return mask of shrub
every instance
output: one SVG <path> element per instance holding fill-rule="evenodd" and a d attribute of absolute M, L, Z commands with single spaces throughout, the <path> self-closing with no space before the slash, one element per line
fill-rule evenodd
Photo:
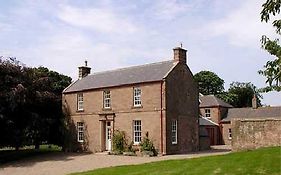
<path fill-rule="evenodd" d="M 125 133 L 122 131 L 116 130 L 113 135 L 112 142 L 113 140 L 113 151 L 121 154 L 122 153 L 124 152 L 126 145 Z"/>
<path fill-rule="evenodd" d="M 144 137 L 142 142 L 140 144 L 142 153 L 143 152 L 152 152 L 155 157 L 157 154 L 157 152 L 154 146 L 152 141 L 150 140 L 148 136 L 148 132 L 146 132 L 145 137 Z"/>
<path fill-rule="evenodd" d="M 135 150 L 133 148 L 133 142 L 133 141 L 129 143 L 131 144 L 126 143 L 126 144 L 125 147 L 126 145 L 125 150 L 127 152 L 135 152 Z"/>

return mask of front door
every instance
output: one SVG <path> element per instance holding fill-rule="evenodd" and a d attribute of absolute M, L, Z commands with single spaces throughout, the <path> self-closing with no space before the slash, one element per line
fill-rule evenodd
<path fill-rule="evenodd" d="M 105 138 L 106 144 L 106 149 L 107 151 L 111 151 L 111 147 L 112 143 L 111 145 L 112 130 L 111 122 L 109 121 L 107 121 L 106 124 L 106 140 Z"/>

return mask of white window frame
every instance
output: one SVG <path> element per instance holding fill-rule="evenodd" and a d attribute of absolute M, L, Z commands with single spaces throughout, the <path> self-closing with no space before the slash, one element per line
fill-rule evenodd
<path fill-rule="evenodd" d="M 77 122 L 77 141 L 81 143 L 85 142 L 84 141 L 84 122 Z"/>
<path fill-rule="evenodd" d="M 142 105 L 141 102 L 141 88 L 137 87 L 135 87 L 133 91 L 133 102 L 135 107 L 140 107 Z"/>
<path fill-rule="evenodd" d="M 104 92 L 103 90 L 103 106 L 106 110 L 107 109 L 111 108 L 111 92 L 109 90 L 105 90 Z"/>
<path fill-rule="evenodd" d="M 142 120 L 134 120 L 133 123 L 133 138 L 134 144 L 138 144 L 140 143 L 142 139 L 141 137 L 142 133 L 141 128 L 142 130 L 141 121 Z"/>
<path fill-rule="evenodd" d="M 210 117 L 211 119 L 211 110 L 209 109 L 205 109 L 205 117 L 209 119 Z M 208 111 L 208 112 L 207 113 L 207 111 Z"/>
<path fill-rule="evenodd" d="M 232 139 L 232 131 L 230 127 L 228 130 L 228 138 L 231 139 Z"/>
<path fill-rule="evenodd" d="M 83 93 L 78 93 L 77 96 L 77 110 L 79 111 L 83 111 L 84 109 L 84 100 Z"/>
<path fill-rule="evenodd" d="M 177 120 L 172 120 L 171 127 L 171 136 L 172 144 L 177 144 L 177 140 L 178 130 L 178 126 L 177 128 L 178 125 Z"/>

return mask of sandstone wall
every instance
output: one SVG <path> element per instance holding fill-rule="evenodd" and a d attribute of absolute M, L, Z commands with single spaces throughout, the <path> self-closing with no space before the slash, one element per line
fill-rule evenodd
<path fill-rule="evenodd" d="M 235 119 L 231 121 L 232 129 L 232 149 L 233 151 L 255 149 L 260 147 L 281 146 L 281 119 L 247 119 L 249 120 L 243 119 Z"/>

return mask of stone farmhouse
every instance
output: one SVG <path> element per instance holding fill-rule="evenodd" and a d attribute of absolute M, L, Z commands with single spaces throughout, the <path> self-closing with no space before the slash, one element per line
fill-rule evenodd
<path fill-rule="evenodd" d="M 198 150 L 199 146 L 198 125 L 199 107 L 198 90 L 197 83 L 194 82 L 192 73 L 187 65 L 186 50 L 180 47 L 173 48 L 173 58 L 172 60 L 136 66 L 90 74 L 91 68 L 86 65 L 79 67 L 79 79 L 73 83 L 63 91 L 63 104 L 76 128 L 74 133 L 75 139 L 74 144 L 85 150 L 96 152 L 108 151 L 112 150 L 112 134 L 117 130 L 124 131 L 128 140 L 133 142 L 134 145 L 138 146 L 147 132 L 150 138 L 153 142 L 159 154 L 163 155 L 168 154 L 185 153 Z"/>
<path fill-rule="evenodd" d="M 281 144 L 280 140 L 281 132 L 281 106 L 271 107 L 258 107 L 255 95 L 252 100 L 252 107 L 244 108 L 234 108 L 229 104 L 216 97 L 213 95 L 208 95 L 206 96 L 200 96 L 200 113 L 202 117 L 200 119 L 200 128 L 204 128 L 207 130 L 211 145 L 215 145 L 222 144 L 232 145 L 232 150 L 249 149 L 265 146 L 280 146 Z"/>

